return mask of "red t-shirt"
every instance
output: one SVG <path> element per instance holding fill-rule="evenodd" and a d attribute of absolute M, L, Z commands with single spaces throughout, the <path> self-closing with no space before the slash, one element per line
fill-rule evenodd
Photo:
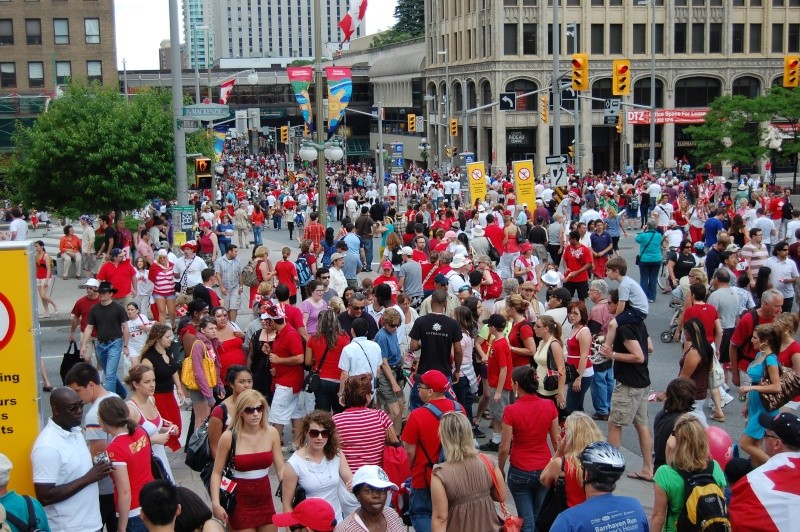
<path fill-rule="evenodd" d="M 489 224 L 485 229 L 485 235 L 491 243 L 492 247 L 502 254 L 503 246 L 503 242 L 504 236 L 503 229 L 495 224 Z"/>
<path fill-rule="evenodd" d="M 286 323 L 295 329 L 298 330 L 305 327 L 303 320 L 302 312 L 299 308 L 288 303 L 288 301 L 280 305 L 283 310 L 286 317 Z"/>
<path fill-rule="evenodd" d="M 800 354 L 800 343 L 795 340 L 785 349 L 780 352 L 778 356 L 779 364 L 784 367 L 789 368 L 793 368 L 792 359 L 794 355 Z M 793 398 L 793 401 L 800 401 L 800 396 Z"/>
<path fill-rule="evenodd" d="M 280 284 L 286 285 L 289 289 L 290 296 L 296 295 L 297 291 L 296 281 L 295 280 L 298 276 L 295 264 L 293 262 L 286 260 L 280 260 L 275 265 L 275 273 Z"/>
<path fill-rule="evenodd" d="M 412 260 L 413 260 L 421 264 L 428 262 L 429 256 L 422 251 L 420 251 L 416 249 L 414 249 L 412 255 Z"/>
<path fill-rule="evenodd" d="M 772 220 L 782 220 L 782 208 L 786 201 L 784 197 L 775 197 L 770 200 L 769 205 L 769 209 L 771 216 Z"/>
<path fill-rule="evenodd" d="M 425 262 L 421 264 L 423 285 L 423 290 L 435 290 L 435 278 L 438 272 L 437 271 L 433 271 L 434 269 L 439 270 L 440 268 L 429 262 Z"/>
<path fill-rule="evenodd" d="M 286 324 L 276 336 L 273 343 L 272 352 L 280 358 L 287 358 L 298 355 L 304 354 L 302 338 L 298 331 L 290 325 Z M 274 379 L 275 384 L 293 388 L 293 393 L 299 393 L 304 379 L 303 364 L 295 365 L 272 364 L 275 372 Z"/>
<path fill-rule="evenodd" d="M 525 347 L 524 342 L 527 338 L 533 338 L 534 334 L 533 327 L 530 322 L 523 320 L 513 325 L 507 337 L 510 346 L 520 348 Z M 516 354 L 512 352 L 512 363 L 513 367 L 530 365 L 533 358 L 530 356 Z"/>
<path fill-rule="evenodd" d="M 154 480 L 151 468 L 151 454 L 149 438 L 143 428 L 137 426 L 132 436 L 125 433 L 115 437 L 108 446 L 106 451 L 115 468 L 125 466 L 127 470 L 131 493 L 130 510 L 136 510 L 140 508 L 139 495 L 142 488 L 145 484 Z M 118 494 L 119 489 L 115 486 L 114 494 L 115 506 L 119 512 Z M 138 515 L 138 512 L 132 512 L 131 515 Z"/>
<path fill-rule="evenodd" d="M 586 246 L 582 245 L 575 247 L 569 244 L 564 251 L 563 256 L 566 267 L 565 277 L 567 272 L 573 272 L 578 270 L 586 264 L 592 265 L 593 261 L 591 252 Z M 589 278 L 589 270 L 587 269 L 570 278 L 568 282 L 588 282 Z"/>
<path fill-rule="evenodd" d="M 391 289 L 392 300 L 392 304 L 396 304 L 397 295 L 399 291 L 399 283 L 397 279 L 394 275 L 388 277 L 382 274 L 376 277 L 373 282 L 373 287 L 383 284 L 388 285 Z"/>
<path fill-rule="evenodd" d="M 488 362 L 488 383 L 491 388 L 497 388 L 499 385 L 499 380 L 500 372 L 503 367 L 507 368 L 505 380 L 503 387 L 504 390 L 511 390 L 511 385 L 512 381 L 511 376 L 513 368 L 510 347 L 506 338 L 500 338 L 491 343 Z"/>
<path fill-rule="evenodd" d="M 339 361 L 343 348 L 350 343 L 350 337 L 345 333 L 341 333 L 334 348 L 329 349 L 324 361 L 324 365 L 320 368 L 319 365 L 321 361 L 327 345 L 325 338 L 321 336 L 315 335 L 310 336 L 306 345 L 312 351 L 315 363 L 313 369 L 318 370 L 321 378 L 339 380 L 341 375 L 341 371 L 338 366 Z"/>
<path fill-rule="evenodd" d="M 99 297 L 92 300 L 85 296 L 76 301 L 71 312 L 72 315 L 80 318 L 80 332 L 84 331 L 88 323 L 89 312 L 93 306 L 99 303 L 100 301 Z M 97 337 L 97 331 L 95 327 L 92 333 L 92 337 Z"/>
<path fill-rule="evenodd" d="M 428 461 L 425 455 L 426 452 L 434 464 L 438 461 L 441 448 L 441 442 L 438 434 L 439 422 L 435 414 L 426 408 L 422 407 L 413 410 L 409 415 L 406 425 L 402 432 L 401 438 L 404 443 L 417 446 L 414 461 L 411 465 L 412 481 L 411 486 L 418 489 L 429 488 L 431 477 L 431 469 L 427 467 Z M 437 407 L 444 413 L 455 410 L 455 401 L 445 398 L 431 400 L 431 404 Z"/>
<path fill-rule="evenodd" d="M 111 262 L 106 262 L 100 269 L 97 275 L 97 279 L 101 281 L 108 281 L 118 291 L 113 295 L 114 299 L 118 299 L 123 298 L 131 293 L 132 289 L 132 280 L 136 275 L 136 271 L 131 264 L 129 260 L 125 260 L 117 265 Z"/>
<path fill-rule="evenodd" d="M 699 319 L 703 324 L 708 342 L 711 344 L 715 341 L 715 321 L 720 318 L 715 307 L 706 303 L 696 303 L 687 308 L 684 313 L 684 324 L 690 319 L 695 318 Z M 718 350 L 720 346 L 716 346 Z"/>
<path fill-rule="evenodd" d="M 552 421 L 558 419 L 558 413 L 554 403 L 550 400 L 542 399 L 535 395 L 527 394 L 518 398 L 515 403 L 506 407 L 503 414 L 503 423 L 512 426 L 514 444 L 511 449 L 510 460 L 512 466 L 527 471 L 543 470 L 552 457 L 547 441 Z"/>
<path fill-rule="evenodd" d="M 753 316 L 753 312 L 747 312 L 738 321 L 731 339 L 731 347 L 733 350 L 737 346 L 741 347 L 741 353 L 738 360 L 738 365 L 741 370 L 746 372 L 749 364 L 754 359 L 757 352 L 751 341 L 754 328 Z M 758 315 L 758 325 L 772 323 L 773 319 L 765 319 Z"/>

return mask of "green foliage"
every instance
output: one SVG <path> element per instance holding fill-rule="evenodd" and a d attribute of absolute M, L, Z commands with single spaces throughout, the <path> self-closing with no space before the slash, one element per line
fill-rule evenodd
<path fill-rule="evenodd" d="M 173 157 L 173 135 L 169 91 L 149 90 L 140 92 L 128 102 L 113 88 L 72 84 L 64 96 L 50 103 L 49 110 L 38 118 L 31 127 L 19 126 L 14 138 L 16 153 L 8 175 L 8 185 L 14 199 L 62 214 L 75 216 L 85 212 L 105 212 L 138 208 L 152 197 L 172 198 L 175 194 L 175 177 Z M 201 132 L 199 140 L 192 138 L 193 143 L 205 147 L 200 150 L 210 154 L 209 143 Z"/>
<path fill-rule="evenodd" d="M 289 66 L 292 66 L 297 67 L 302 66 L 313 65 L 314 61 L 303 59 L 298 59 L 293 61 L 292 61 Z"/>
<path fill-rule="evenodd" d="M 781 148 L 782 153 L 789 156 L 796 155 L 800 153 L 800 102 L 800 89 L 789 89 L 778 86 L 772 86 L 767 96 L 763 97 L 760 103 L 763 112 L 775 121 L 781 122 L 785 122 L 791 125 L 794 135 L 794 139 L 784 139 Z"/>
<path fill-rule="evenodd" d="M 424 35 L 424 0 L 397 0 L 394 15 L 397 20 L 394 29 L 402 28 L 404 32 L 411 34 L 412 38 L 420 37 Z"/>

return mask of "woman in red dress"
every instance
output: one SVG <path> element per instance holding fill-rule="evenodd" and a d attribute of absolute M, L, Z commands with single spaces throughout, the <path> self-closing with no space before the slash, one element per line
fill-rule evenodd
<path fill-rule="evenodd" d="M 186 391 L 180 379 L 179 366 L 174 359 L 171 347 L 174 335 L 171 329 L 164 324 L 154 324 L 151 328 L 140 355 L 142 364 L 153 369 L 156 378 L 154 398 L 156 407 L 163 417 L 171 421 L 177 426 L 176 434 L 171 434 L 165 446 L 176 452 L 181 446 L 179 439 L 182 427 L 182 420 L 179 405 L 187 395 Z"/>
<path fill-rule="evenodd" d="M 233 365 L 244 365 L 246 362 L 246 355 L 242 347 L 245 337 L 245 333 L 233 322 L 229 321 L 228 311 L 223 307 L 216 307 L 210 311 L 217 325 L 218 338 L 221 344 L 221 347 L 217 354 L 220 360 L 221 368 L 220 374 L 225 378 L 229 367 Z M 226 388 L 230 388 L 230 383 L 225 382 Z"/>

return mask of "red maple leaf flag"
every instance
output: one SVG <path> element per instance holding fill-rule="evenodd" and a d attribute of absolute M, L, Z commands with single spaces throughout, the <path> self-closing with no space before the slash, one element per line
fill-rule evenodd
<path fill-rule="evenodd" d="M 349 41 L 351 37 L 357 30 L 359 26 L 364 19 L 367 7 L 367 0 L 350 0 L 350 8 L 347 14 L 339 21 L 338 26 L 343 31 L 344 35 L 343 43 Z"/>
<path fill-rule="evenodd" d="M 800 520 L 800 467 L 800 454 L 793 452 L 777 454 L 763 465 L 750 473 L 734 485 L 729 514 L 733 529 L 739 532 L 780 532 L 794 530 Z"/>
<path fill-rule="evenodd" d="M 235 83 L 235 78 L 220 84 L 220 96 L 219 103 L 225 105 L 227 102 L 230 94 L 232 90 Z"/>

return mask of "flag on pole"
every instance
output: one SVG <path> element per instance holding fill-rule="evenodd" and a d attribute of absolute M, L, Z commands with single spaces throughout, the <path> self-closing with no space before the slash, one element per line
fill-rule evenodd
<path fill-rule="evenodd" d="M 235 78 L 225 82 L 220 85 L 220 96 L 219 103 L 225 105 L 227 102 L 230 94 L 232 90 L 235 83 Z"/>
<path fill-rule="evenodd" d="M 347 14 L 339 21 L 338 25 L 345 35 L 342 43 L 349 41 L 351 37 L 357 30 L 361 22 L 363 21 L 367 7 L 367 0 L 350 0 L 350 8 Z"/>
<path fill-rule="evenodd" d="M 800 519 L 800 491 L 797 480 L 800 472 L 800 454 L 796 452 L 785 452 L 773 456 L 763 465 L 750 473 L 734 485 L 729 511 L 730 519 L 737 531 L 751 532 L 793 530 Z"/>

